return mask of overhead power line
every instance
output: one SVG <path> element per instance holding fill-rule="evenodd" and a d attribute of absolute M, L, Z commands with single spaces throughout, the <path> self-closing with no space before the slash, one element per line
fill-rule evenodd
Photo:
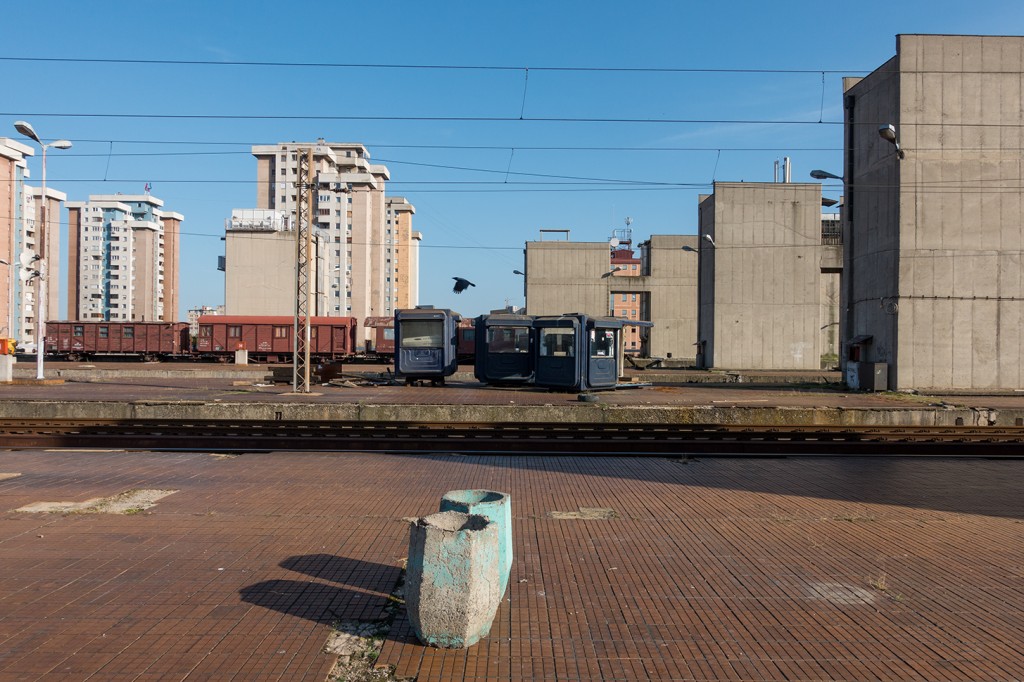
<path fill-rule="evenodd" d="M 124 58 L 111 58 L 0 56 L 0 61 L 55 63 L 159 65 L 190 66 L 304 68 L 418 70 L 485 71 L 497 71 L 596 72 L 619 73 L 696 73 L 719 74 L 853 74 L 870 73 L 872 69 L 793 69 L 745 68 L 665 67 L 634 67 L 491 65 L 419 64 L 300 62 L 221 60 L 130 59 Z"/>
<path fill-rule="evenodd" d="M 46 117 L 55 118 L 101 118 L 143 120 L 165 119 L 172 120 L 247 120 L 292 121 L 297 120 L 320 121 L 393 121 L 416 122 L 492 122 L 497 123 L 520 122 L 545 123 L 586 123 L 663 124 L 810 125 L 843 125 L 843 121 L 749 119 L 711 119 L 569 117 L 451 116 L 397 116 L 375 115 L 326 115 L 246 114 L 205 114 L 135 113 L 31 112 L 19 111 L 15 112 L 0 112 L 0 116 Z M 971 124 L 983 127 L 987 124 Z"/>

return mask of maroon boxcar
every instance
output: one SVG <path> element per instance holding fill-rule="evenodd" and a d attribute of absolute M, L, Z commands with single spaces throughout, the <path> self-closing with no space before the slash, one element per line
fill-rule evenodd
<path fill-rule="evenodd" d="M 145 361 L 185 357 L 190 353 L 189 325 L 183 322 L 95 321 L 51 321 L 46 324 L 45 354 L 66 358 L 73 361 L 106 356 L 136 357 Z"/>
<path fill-rule="evenodd" d="M 457 328 L 457 355 L 460 362 L 472 361 L 475 360 L 475 337 L 476 331 L 474 321 L 460 318 Z"/>
<path fill-rule="evenodd" d="M 291 362 L 294 351 L 294 318 L 289 316 L 248 316 L 206 315 L 199 318 L 195 351 L 200 356 L 227 360 L 233 358 L 236 350 L 247 350 L 249 359 L 256 362 Z M 311 317 L 310 356 L 316 362 L 343 359 L 354 354 L 356 335 L 356 319 L 349 317 Z"/>
<path fill-rule="evenodd" d="M 373 355 L 391 360 L 394 354 L 395 349 L 394 316 L 377 316 L 365 318 L 364 326 L 374 330 L 373 337 L 373 346 L 367 348 L 367 355 Z"/>

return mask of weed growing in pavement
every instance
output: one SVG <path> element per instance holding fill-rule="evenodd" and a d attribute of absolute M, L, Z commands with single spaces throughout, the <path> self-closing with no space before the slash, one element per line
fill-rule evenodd
<path fill-rule="evenodd" d="M 872 588 L 884 595 L 889 600 L 900 604 L 904 598 L 901 593 L 892 592 L 889 587 L 887 574 L 881 571 L 876 577 L 867 577 L 867 584 Z"/>

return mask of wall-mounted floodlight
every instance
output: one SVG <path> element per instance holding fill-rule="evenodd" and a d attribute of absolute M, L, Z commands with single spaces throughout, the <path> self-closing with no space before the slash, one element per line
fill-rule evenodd
<path fill-rule="evenodd" d="M 881 138 L 893 144 L 899 159 L 905 158 L 904 152 L 900 147 L 897 136 L 895 126 L 891 124 L 880 126 L 878 131 Z"/>
<path fill-rule="evenodd" d="M 703 234 L 703 239 L 710 243 L 713 247 L 717 246 L 714 240 L 710 234 L 705 234 L 704 236 Z"/>

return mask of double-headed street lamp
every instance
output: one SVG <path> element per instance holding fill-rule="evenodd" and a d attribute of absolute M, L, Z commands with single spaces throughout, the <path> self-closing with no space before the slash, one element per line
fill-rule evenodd
<path fill-rule="evenodd" d="M 59 139 L 45 145 L 29 122 L 16 120 L 13 127 L 21 134 L 33 140 L 40 145 L 42 160 L 41 185 L 41 204 L 39 208 L 39 224 L 37 228 L 36 244 L 38 259 L 37 298 L 36 315 L 36 339 L 37 381 L 44 378 L 45 319 L 46 321 L 47 274 L 45 253 L 48 222 L 48 199 L 46 187 L 46 157 L 48 148 L 67 149 L 72 148 L 72 143 L 64 139 Z"/>

